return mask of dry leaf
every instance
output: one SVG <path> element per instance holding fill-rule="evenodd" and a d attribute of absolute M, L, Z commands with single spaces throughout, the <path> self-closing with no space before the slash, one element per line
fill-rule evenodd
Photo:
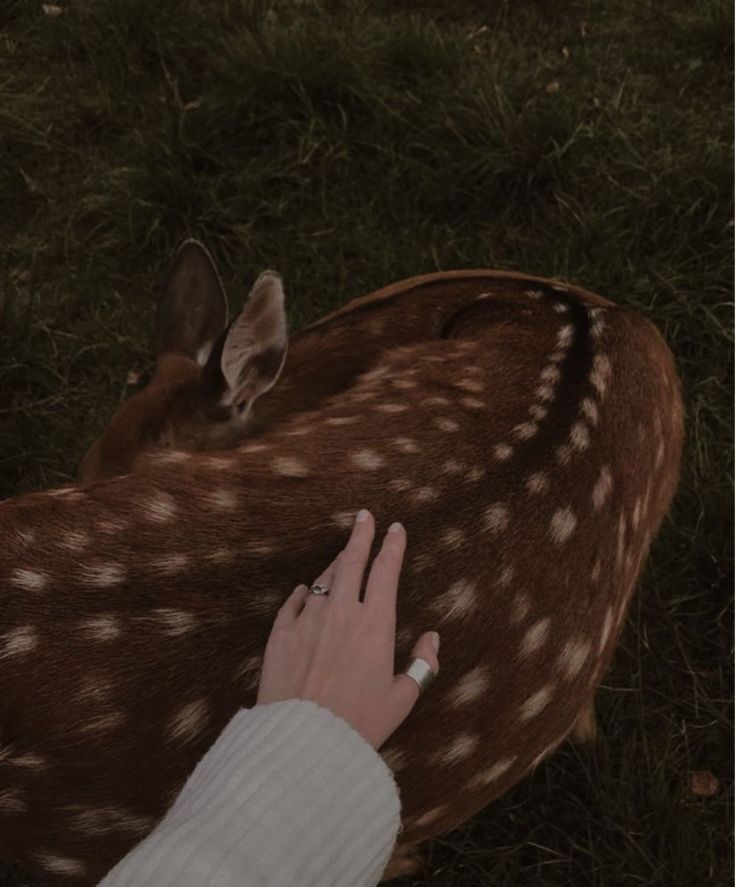
<path fill-rule="evenodd" d="M 62 7 L 56 5 L 42 4 L 42 9 L 45 15 L 52 17 L 55 17 L 61 15 L 63 11 Z"/>
<path fill-rule="evenodd" d="M 554 94 L 558 92 L 560 88 L 559 82 L 555 80 L 548 83 L 545 89 L 546 93 L 550 94 Z"/>
<path fill-rule="evenodd" d="M 561 53 L 564 59 L 568 60 L 570 56 L 570 52 L 568 48 L 569 47 L 563 46 L 565 47 L 562 47 Z"/>
<path fill-rule="evenodd" d="M 126 383 L 130 386 L 135 386 L 139 384 L 141 378 L 141 374 L 135 371 L 130 371 L 127 375 Z"/>
<path fill-rule="evenodd" d="M 716 794 L 719 787 L 719 783 L 716 777 L 708 770 L 693 771 L 689 775 L 689 788 L 692 794 L 699 797 L 710 797 Z"/>

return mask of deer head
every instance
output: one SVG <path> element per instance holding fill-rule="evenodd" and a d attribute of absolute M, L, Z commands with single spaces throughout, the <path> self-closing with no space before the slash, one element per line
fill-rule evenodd
<path fill-rule="evenodd" d="M 113 415 L 101 437 L 92 444 L 80 462 L 78 476 L 82 485 L 130 472 L 138 455 L 168 448 L 184 450 L 207 450 L 231 448 L 248 435 L 252 403 L 275 384 L 284 366 L 289 341 L 281 280 L 274 271 L 264 271 L 255 281 L 246 304 L 237 317 L 228 325 L 227 297 L 212 256 L 199 242 L 187 239 L 177 251 L 168 273 L 156 313 L 156 367 L 148 386 L 125 401 Z"/>

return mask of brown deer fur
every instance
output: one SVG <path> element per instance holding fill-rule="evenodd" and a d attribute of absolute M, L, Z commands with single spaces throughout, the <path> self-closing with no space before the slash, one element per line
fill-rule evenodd
<path fill-rule="evenodd" d="M 438 629 L 442 639 L 440 676 L 381 751 L 394 771 L 403 803 L 398 850 L 456 827 L 513 785 L 559 745 L 587 710 L 614 650 L 644 560 L 676 489 L 683 439 L 681 388 L 669 349 L 655 327 L 642 316 L 583 290 L 520 274 L 478 270 L 415 277 L 351 303 L 294 336 L 278 383 L 249 411 L 248 439 L 235 449 L 217 452 L 140 452 L 133 473 L 89 485 L 26 495 L 0 504 L 0 856 L 74 885 L 93 884 L 152 828 L 237 708 L 255 703 L 261 657 L 276 610 L 297 583 L 312 581 L 345 544 L 356 509 L 368 507 L 376 517 L 376 546 L 392 520 L 403 521 L 409 541 L 398 595 L 397 671 L 422 630 Z M 100 444 L 94 456 L 101 476 L 112 476 L 138 441 L 134 426 L 170 401 L 177 378 L 195 386 L 200 365 L 190 356 L 159 360 L 158 380 L 114 432 L 121 453 L 105 466 Z"/>

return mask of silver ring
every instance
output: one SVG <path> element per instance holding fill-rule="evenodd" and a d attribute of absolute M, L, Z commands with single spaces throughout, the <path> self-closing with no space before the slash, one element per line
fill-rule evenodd
<path fill-rule="evenodd" d="M 329 591 L 328 587 L 320 583 L 314 583 L 309 590 L 309 594 L 320 595 L 328 595 Z"/>
<path fill-rule="evenodd" d="M 419 658 L 414 658 L 407 669 L 403 673 L 415 681 L 419 688 L 420 693 L 423 693 L 433 681 L 436 676 L 429 663 L 423 659 Z"/>

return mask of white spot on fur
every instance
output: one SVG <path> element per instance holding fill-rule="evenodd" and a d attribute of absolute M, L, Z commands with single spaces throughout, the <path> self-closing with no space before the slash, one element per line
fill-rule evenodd
<path fill-rule="evenodd" d="M 527 656 L 539 649 L 546 641 L 548 637 L 550 622 L 550 617 L 545 617 L 534 624 L 526 633 L 521 643 L 521 656 Z"/>
<path fill-rule="evenodd" d="M 544 294 L 543 291 L 537 290 L 530 290 L 525 292 L 525 295 L 531 299 L 538 300 L 542 299 Z"/>
<path fill-rule="evenodd" d="M 486 472 L 484 468 L 479 466 L 475 466 L 466 474 L 465 479 L 470 482 L 477 482 L 485 476 Z"/>
<path fill-rule="evenodd" d="M 236 557 L 236 553 L 234 550 L 226 548 L 218 548 L 211 552 L 210 552 L 203 556 L 209 561 L 216 564 L 226 564 L 232 562 Z"/>
<path fill-rule="evenodd" d="M 476 734 L 461 734 L 455 738 L 452 744 L 447 748 L 432 755 L 432 760 L 438 765 L 452 765 L 464 760 L 472 755 L 477 749 L 480 743 L 480 737 Z"/>
<path fill-rule="evenodd" d="M 398 492 L 404 492 L 412 487 L 412 481 L 406 478 L 397 478 L 388 482 L 388 488 L 393 491 Z"/>
<path fill-rule="evenodd" d="M 182 571 L 189 565 L 190 559 L 188 555 L 180 554 L 170 554 L 155 558 L 150 561 L 150 566 L 154 571 L 168 575 L 172 575 Z"/>
<path fill-rule="evenodd" d="M 375 405 L 374 409 L 387 413 L 396 413 L 408 410 L 408 405 L 394 402 L 384 403 Z"/>
<path fill-rule="evenodd" d="M 561 373 L 558 367 L 551 365 L 544 368 L 540 374 L 540 378 L 547 383 L 554 384 L 560 379 Z"/>
<path fill-rule="evenodd" d="M 641 500 L 639 496 L 635 502 L 635 503 L 632 515 L 632 525 L 634 530 L 637 530 L 639 524 L 641 509 Z"/>
<path fill-rule="evenodd" d="M 33 858 L 38 865 L 46 871 L 63 876 L 72 877 L 80 877 L 86 874 L 86 866 L 82 861 L 71 858 L 58 855 L 52 852 L 44 851 L 40 851 L 33 854 Z"/>
<path fill-rule="evenodd" d="M 107 588 L 122 583 L 126 577 L 126 569 L 120 564 L 112 562 L 102 562 L 104 563 L 89 564 L 81 566 L 79 576 L 79 581 L 85 584 L 103 588 Z"/>
<path fill-rule="evenodd" d="M 567 351 L 568 350 L 564 349 L 553 352 L 548 358 L 549 362 L 557 364 L 562 362 L 566 356 Z"/>
<path fill-rule="evenodd" d="M 599 341 L 606 327 L 605 322 L 601 319 L 594 322 L 591 326 L 590 330 L 591 336 L 595 341 Z"/>
<path fill-rule="evenodd" d="M 465 379 L 454 383 L 455 387 L 473 393 L 480 393 L 485 391 L 486 387 L 484 383 L 478 380 Z"/>
<path fill-rule="evenodd" d="M 499 503 L 486 507 L 484 514 L 485 526 L 493 532 L 499 532 L 504 530 L 508 527 L 509 521 L 509 512 L 506 505 Z"/>
<path fill-rule="evenodd" d="M 598 512 L 605 502 L 611 491 L 613 485 L 612 476 L 608 466 L 604 464 L 601 468 L 599 476 L 592 493 L 593 510 Z"/>
<path fill-rule="evenodd" d="M 156 454 L 155 457 L 156 461 L 162 464 L 174 464 L 183 462 L 188 460 L 192 457 L 189 452 L 182 450 L 168 450 Z"/>
<path fill-rule="evenodd" d="M 25 753 L 6 758 L 6 763 L 18 767 L 34 771 L 41 771 L 47 768 L 47 762 L 45 758 L 35 753 Z"/>
<path fill-rule="evenodd" d="M 443 805 L 432 809 L 407 825 L 413 828 L 422 828 L 437 822 L 447 811 L 449 805 Z"/>
<path fill-rule="evenodd" d="M 596 405 L 592 398 L 587 397 L 582 400 L 581 405 L 581 412 L 590 422 L 594 426 L 598 425 L 599 415 L 598 410 Z"/>
<path fill-rule="evenodd" d="M 538 494 L 546 491 L 549 487 L 549 480 L 547 475 L 542 472 L 538 472 L 530 475 L 526 483 L 528 492 L 532 494 Z"/>
<path fill-rule="evenodd" d="M 392 386 L 401 390 L 405 390 L 412 389 L 417 387 L 417 383 L 415 381 L 408 379 L 395 379 L 391 381 Z"/>
<path fill-rule="evenodd" d="M 48 577 L 40 572 L 24 568 L 17 568 L 10 574 L 10 581 L 16 586 L 24 590 L 36 592 L 45 588 L 48 583 Z"/>
<path fill-rule="evenodd" d="M 626 524 L 625 514 L 621 512 L 618 519 L 617 549 L 616 552 L 616 566 L 619 567 L 622 561 L 625 544 Z"/>
<path fill-rule="evenodd" d="M 601 559 L 598 557 L 593 567 L 591 575 L 591 579 L 592 583 L 596 584 L 599 580 L 601 572 Z"/>
<path fill-rule="evenodd" d="M 85 548 L 90 543 L 90 536 L 86 531 L 80 530 L 71 530 L 62 534 L 58 540 L 58 545 L 63 548 L 72 552 L 78 552 Z"/>
<path fill-rule="evenodd" d="M 157 523 L 164 523 L 170 521 L 175 515 L 177 511 L 176 503 L 172 496 L 162 491 L 156 491 L 151 496 L 143 505 L 143 511 L 148 518 Z"/>
<path fill-rule="evenodd" d="M 555 302 L 552 307 L 555 312 L 560 313 L 565 313 L 569 310 L 567 305 L 561 302 Z"/>
<path fill-rule="evenodd" d="M 572 454 L 572 450 L 569 444 L 564 444 L 556 449 L 555 456 L 557 461 L 562 465 L 566 465 L 570 462 Z"/>
<path fill-rule="evenodd" d="M 586 424 L 580 421 L 572 426 L 570 435 L 572 444 L 575 449 L 582 451 L 588 448 L 590 444 L 590 439 L 589 430 Z"/>
<path fill-rule="evenodd" d="M 411 497 L 414 502 L 419 503 L 435 500 L 439 498 L 439 493 L 434 486 L 424 486 L 415 491 Z"/>
<path fill-rule="evenodd" d="M 303 462 L 293 457 L 277 457 L 272 460 L 271 465 L 274 472 L 282 476 L 291 477 L 305 477 L 309 475 L 309 469 Z"/>
<path fill-rule="evenodd" d="M 204 728 L 208 720 L 208 706 L 206 700 L 200 699 L 183 706 L 173 715 L 168 724 L 168 735 L 171 740 L 185 742 L 194 739 Z"/>
<path fill-rule="evenodd" d="M 0 659 L 5 659 L 25 655 L 32 652 L 37 648 L 38 642 L 37 632 L 33 626 L 27 625 L 16 627 L 0 635 Z"/>
<path fill-rule="evenodd" d="M 448 398 L 441 396 L 433 396 L 431 397 L 425 398 L 422 402 L 423 405 L 432 406 L 449 406 L 452 402 Z"/>
<path fill-rule="evenodd" d="M 445 417 L 436 417 L 433 421 L 437 428 L 446 432 L 455 432 L 459 430 L 460 426 L 455 420 Z"/>
<path fill-rule="evenodd" d="M 351 460 L 360 468 L 367 470 L 375 470 L 381 467 L 385 464 L 384 458 L 373 450 L 367 449 L 362 449 L 351 454 Z"/>
<path fill-rule="evenodd" d="M 567 324 L 559 329 L 557 335 L 557 348 L 567 348 L 572 342 L 574 334 L 574 328 L 571 324 Z"/>
<path fill-rule="evenodd" d="M 552 691 L 550 686 L 545 686 L 527 698 L 521 707 L 519 713 L 519 719 L 523 722 L 527 721 L 538 715 L 548 704 L 552 697 Z"/>
<path fill-rule="evenodd" d="M 490 684 L 490 678 L 488 666 L 477 666 L 463 675 L 456 683 L 449 694 L 449 703 L 454 706 L 460 706 L 480 699 L 487 691 Z"/>
<path fill-rule="evenodd" d="M 555 393 L 552 387 L 547 384 L 545 384 L 538 387 L 535 393 L 535 397 L 545 402 L 551 402 L 555 397 Z"/>
<path fill-rule="evenodd" d="M 487 403 L 472 397 L 460 397 L 460 403 L 464 406 L 470 409 L 484 409 L 487 407 Z"/>
<path fill-rule="evenodd" d="M 531 609 L 531 600 L 525 592 L 519 591 L 513 599 L 513 606 L 510 613 L 510 620 L 515 623 L 522 622 L 528 615 Z"/>
<path fill-rule="evenodd" d="M 531 439 L 538 431 L 539 426 L 535 423 L 525 422 L 515 426 L 513 430 L 517 437 L 523 440 Z"/>
<path fill-rule="evenodd" d="M 474 775 L 467 785 L 471 788 L 480 788 L 491 784 L 495 782 L 507 772 L 513 765 L 517 759 L 516 755 L 510 757 L 501 759 L 495 763 L 489 768 Z"/>
<path fill-rule="evenodd" d="M 599 654 L 602 654 L 610 634 L 614 622 L 612 605 L 607 608 L 607 609 L 600 637 L 598 649 Z"/>
<path fill-rule="evenodd" d="M 111 615 L 100 614 L 90 617 L 80 622 L 77 628 L 86 634 L 91 640 L 100 641 L 104 641 L 111 640 L 119 636 L 121 631 L 119 619 Z"/>
<path fill-rule="evenodd" d="M 421 552 L 414 556 L 412 563 L 412 569 L 417 572 L 420 572 L 434 566 L 434 558 L 430 552 Z"/>
<path fill-rule="evenodd" d="M 558 544 L 565 542 L 573 533 L 577 523 L 577 519 L 572 511 L 569 507 L 564 507 L 555 512 L 550 523 L 550 531 L 552 540 Z"/>
<path fill-rule="evenodd" d="M 504 567 L 496 583 L 499 588 L 503 589 L 508 587 L 513 579 L 515 572 L 515 568 L 511 565 Z"/>
<path fill-rule="evenodd" d="M 608 355 L 598 353 L 595 357 L 593 363 L 593 370 L 590 376 L 590 382 L 597 391 L 600 397 L 603 397 L 607 386 L 607 382 L 611 372 L 611 364 Z"/>
<path fill-rule="evenodd" d="M 235 466 L 235 459 L 231 457 L 221 456 L 212 456 L 207 459 L 206 463 L 208 467 L 218 470 L 229 470 Z M 252 452 L 255 445 L 251 444 L 243 447 L 242 446 L 243 452 Z"/>
<path fill-rule="evenodd" d="M 387 750 L 382 750 L 379 752 L 384 761 L 392 772 L 396 773 L 405 768 L 408 761 L 408 754 L 405 748 L 397 747 Z"/>
<path fill-rule="evenodd" d="M 197 625 L 197 618 L 190 612 L 174 608 L 156 608 L 151 611 L 152 617 L 160 624 L 164 634 L 170 637 L 177 637 L 187 633 L 195 629 Z"/>
<path fill-rule="evenodd" d="M 565 675 L 567 679 L 573 679 L 578 674 L 588 657 L 591 649 L 591 643 L 586 640 L 574 640 L 567 642 L 558 659 L 559 667 Z"/>
<path fill-rule="evenodd" d="M 464 616 L 475 609 L 477 601 L 477 588 L 476 583 L 464 579 L 453 582 L 448 590 L 435 599 L 429 608 L 446 618 L 454 618 Z"/>
<path fill-rule="evenodd" d="M 78 804 L 62 807 L 69 829 L 87 835 L 114 835 L 120 832 L 136 836 L 141 836 L 148 832 L 153 826 L 155 821 L 153 816 L 142 814 L 114 805 L 106 805 L 94 807 L 88 807 Z"/>
<path fill-rule="evenodd" d="M 326 424 L 334 426 L 341 426 L 351 424 L 358 422 L 359 416 L 355 415 L 356 416 L 343 416 L 331 417 L 324 420 Z"/>
<path fill-rule="evenodd" d="M 235 493 L 230 490 L 220 488 L 206 494 L 204 498 L 207 503 L 218 509 L 228 511 L 232 511 L 236 509 L 238 505 L 238 499 Z"/>
<path fill-rule="evenodd" d="M 498 461 L 506 461 L 513 455 L 513 448 L 505 443 L 501 443 L 494 446 L 493 451 L 494 458 Z"/>
<path fill-rule="evenodd" d="M 444 464 L 442 469 L 443 473 L 451 474 L 455 474 L 459 473 L 466 467 L 455 459 L 448 459 Z"/>
<path fill-rule="evenodd" d="M 26 812 L 28 809 L 28 804 L 25 798 L 26 792 L 21 787 L 16 787 L 0 791 L 0 814 L 13 814 Z"/>
<path fill-rule="evenodd" d="M 391 445 L 393 446 L 401 452 L 406 453 L 415 453 L 419 452 L 419 448 L 415 441 L 406 437 L 396 437 L 391 441 Z"/>
<path fill-rule="evenodd" d="M 534 404 L 529 407 L 529 413 L 535 420 L 539 421 L 545 418 L 548 412 L 547 408 L 537 404 Z"/>
<path fill-rule="evenodd" d="M 118 518 L 113 519 L 103 519 L 95 523 L 95 531 L 114 534 L 118 534 L 126 530 L 129 526 L 129 522 Z"/>
<path fill-rule="evenodd" d="M 456 528 L 450 528 L 444 532 L 440 539 L 440 545 L 452 549 L 460 548 L 465 540 L 466 534 L 462 529 Z"/>
<path fill-rule="evenodd" d="M 664 453 L 664 444 L 663 440 L 660 440 L 657 449 L 655 457 L 655 465 L 656 469 L 659 469 L 663 461 Z"/>

